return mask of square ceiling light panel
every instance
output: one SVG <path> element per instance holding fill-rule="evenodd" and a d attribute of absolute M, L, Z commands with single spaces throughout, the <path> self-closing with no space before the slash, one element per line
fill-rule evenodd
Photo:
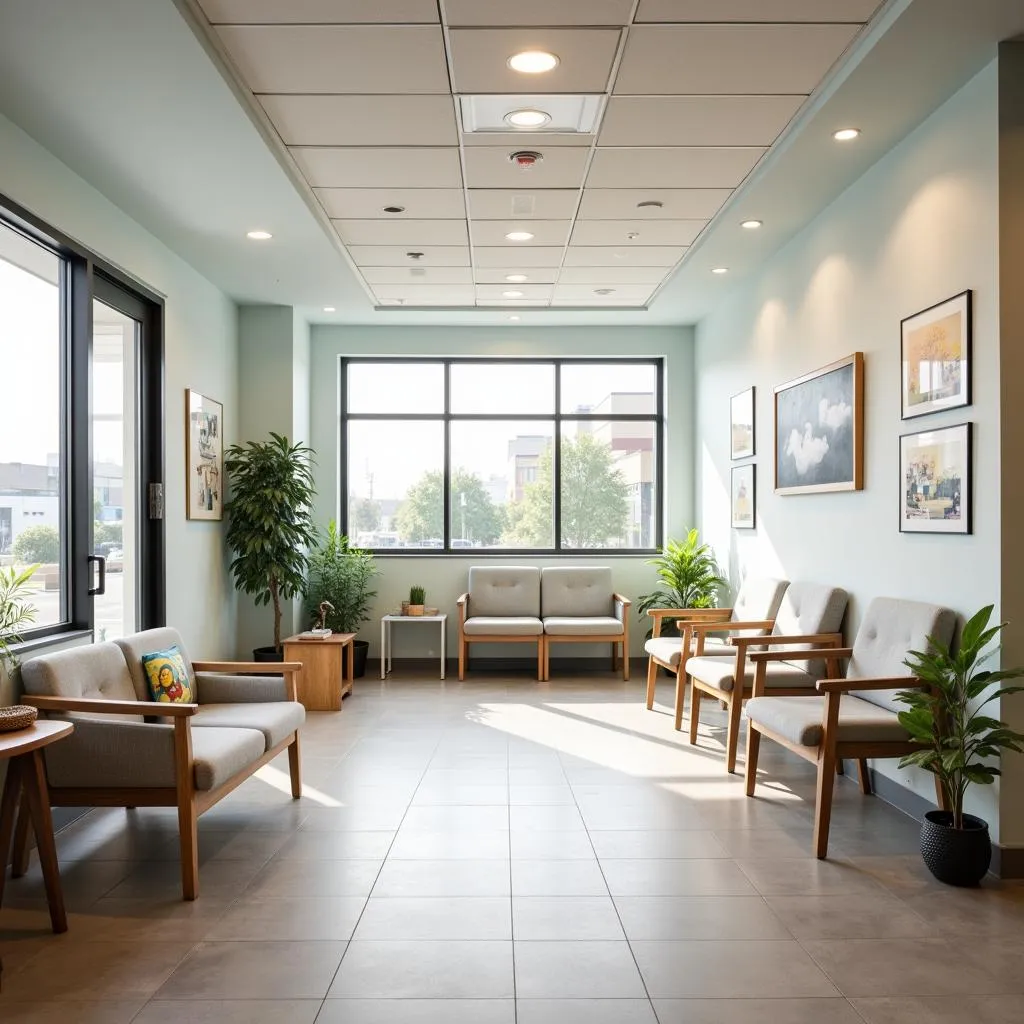
<path fill-rule="evenodd" d="M 277 24 L 293 23 L 310 25 L 335 23 L 342 24 L 373 23 L 396 24 L 437 24 L 439 20 L 436 0 L 199 0 L 200 5 L 211 24 Z"/>
<path fill-rule="evenodd" d="M 529 25 L 544 26 L 622 26 L 629 22 L 634 0 L 518 0 L 511 4 L 483 0 L 445 0 L 447 24 L 454 27 L 515 26 Z"/>
<path fill-rule="evenodd" d="M 636 22 L 691 23 L 739 22 L 745 23 L 766 22 L 802 22 L 817 23 L 840 22 L 867 22 L 881 5 L 882 0 L 640 0 Z"/>
<path fill-rule="evenodd" d="M 620 38 L 619 29 L 582 29 L 511 28 L 507 29 L 452 29 L 449 33 L 454 92 L 461 94 L 523 93 L 525 88 L 542 88 L 544 93 L 600 94 L 606 91 Z M 558 65 L 544 74 L 522 74 L 509 67 L 508 59 L 522 51 L 548 51 L 558 58 Z"/>
<path fill-rule="evenodd" d="M 460 97 L 463 131 L 467 134 L 513 134 L 519 130 L 524 134 L 535 134 L 542 137 L 549 135 L 592 135 L 597 128 L 604 100 L 604 95 L 542 94 L 501 94 L 497 95 L 465 95 Z M 517 120 L 527 122 L 527 127 L 517 130 Z M 541 123 L 541 116 L 548 119 Z"/>

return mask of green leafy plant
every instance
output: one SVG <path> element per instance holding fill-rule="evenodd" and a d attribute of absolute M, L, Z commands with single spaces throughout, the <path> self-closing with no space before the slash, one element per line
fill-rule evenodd
<path fill-rule="evenodd" d="M 370 588 L 372 581 L 379 573 L 372 552 L 351 546 L 348 537 L 339 533 L 335 522 L 331 521 L 319 544 L 309 557 L 309 566 L 304 596 L 312 617 L 318 620 L 321 606 L 326 601 L 324 625 L 337 633 L 356 633 L 362 624 L 369 619 L 371 604 L 377 592 Z"/>
<path fill-rule="evenodd" d="M 5 570 L 0 570 L 0 666 L 12 666 L 18 663 L 9 648 L 21 640 L 20 631 L 36 619 L 36 610 L 29 602 L 28 594 L 31 578 L 39 566 L 32 565 L 19 571 L 12 567 Z"/>
<path fill-rule="evenodd" d="M 900 767 L 916 766 L 936 774 L 949 800 L 955 829 L 963 829 L 964 794 L 971 783 L 989 785 L 1001 774 L 1000 769 L 984 760 L 998 756 L 1003 750 L 1024 751 L 1024 736 L 1006 727 L 1000 720 L 982 713 L 985 706 L 1005 695 L 1023 691 L 1023 686 L 1001 686 L 1003 681 L 1024 676 L 1024 669 L 989 671 L 980 667 L 998 651 L 998 646 L 983 652 L 1004 628 L 1004 624 L 988 627 L 993 608 L 992 604 L 978 611 L 964 626 L 958 651 L 954 656 L 950 646 L 929 638 L 930 650 L 909 652 L 905 664 L 928 689 L 901 691 L 895 698 L 909 707 L 898 715 L 900 723 L 924 748 L 901 758 Z"/>
<path fill-rule="evenodd" d="M 30 563 L 59 563 L 61 552 L 60 535 L 57 527 L 46 525 L 36 525 L 28 528 L 20 532 L 15 539 L 12 548 L 12 553 L 16 562 L 23 564 Z"/>
<path fill-rule="evenodd" d="M 315 492 L 311 467 L 314 453 L 307 446 L 291 445 L 286 437 L 271 432 L 269 441 L 230 446 L 226 452 L 225 468 L 230 485 L 230 500 L 224 505 L 228 516 L 227 542 L 234 555 L 231 568 L 237 587 L 254 598 L 257 605 L 272 604 L 274 613 L 274 648 L 281 651 L 281 602 L 292 598 L 304 591 L 308 561 L 307 551 L 316 542 L 310 507 Z"/>
<path fill-rule="evenodd" d="M 412 605 L 423 605 L 425 600 L 425 589 L 421 586 L 412 586 L 410 589 L 410 594 L 409 603 Z"/>
<path fill-rule="evenodd" d="M 709 545 L 700 543 L 698 530 L 694 528 L 689 531 L 685 540 L 681 542 L 670 539 L 659 556 L 647 563 L 656 566 L 661 586 L 651 593 L 639 597 L 637 605 L 638 612 L 642 618 L 652 608 L 713 608 L 717 603 L 719 590 L 728 582 L 720 575 L 714 555 Z"/>

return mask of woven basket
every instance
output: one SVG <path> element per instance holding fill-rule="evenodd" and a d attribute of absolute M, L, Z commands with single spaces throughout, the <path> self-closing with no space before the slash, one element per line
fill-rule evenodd
<path fill-rule="evenodd" d="M 29 706 L 16 705 L 8 707 L 0 707 L 0 732 L 9 732 L 27 728 L 35 722 L 38 714 L 37 709 Z"/>

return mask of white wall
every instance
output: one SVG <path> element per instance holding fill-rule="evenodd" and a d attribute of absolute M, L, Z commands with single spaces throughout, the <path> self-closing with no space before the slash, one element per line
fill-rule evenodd
<path fill-rule="evenodd" d="M 166 411 L 165 486 L 167 564 L 167 620 L 181 631 L 191 651 L 211 658 L 234 654 L 236 599 L 226 572 L 227 561 L 222 524 L 185 521 L 185 475 L 184 392 L 189 386 L 224 403 L 226 443 L 235 440 L 238 411 L 236 310 L 232 301 L 122 211 L 8 120 L 0 118 L 0 192 L 165 297 L 165 407 Z"/>
<path fill-rule="evenodd" d="M 664 500 L 666 536 L 679 536 L 693 520 L 693 336 L 691 328 L 604 328 L 502 327 L 429 328 L 313 326 L 310 367 L 312 444 L 318 454 L 316 520 L 323 524 L 338 515 L 339 419 L 339 356 L 378 356 L 587 357 L 629 356 L 665 358 L 666 387 L 666 484 Z M 429 603 L 449 612 L 449 648 L 455 652 L 455 599 L 465 590 L 468 567 L 483 560 L 479 552 L 466 556 L 378 557 L 382 575 L 377 582 L 378 596 L 362 637 L 371 641 L 371 657 L 378 656 L 379 616 L 397 608 L 412 584 L 424 585 Z M 645 556 L 611 556 L 603 561 L 612 566 L 616 588 L 632 598 L 653 588 L 654 570 L 645 563 Z M 438 637 L 429 627 L 395 631 L 395 657 L 432 656 L 437 653 Z M 565 559 L 517 558 L 503 555 L 487 559 L 503 564 L 567 564 Z M 587 645 L 577 650 L 565 645 L 553 648 L 552 656 L 587 656 L 596 652 Z M 636 618 L 631 622 L 633 655 L 642 653 L 643 629 Z M 489 645 L 479 650 L 480 657 L 507 655 L 511 649 Z M 602 559 L 591 556 L 578 561 L 591 564 Z"/>
<path fill-rule="evenodd" d="M 994 64 L 981 73 L 866 174 L 764 267 L 756 277 L 726 296 L 717 312 L 697 326 L 697 390 L 698 521 L 736 582 L 749 573 L 831 582 L 845 588 L 853 595 L 846 630 L 852 640 L 866 604 L 877 594 L 944 603 L 964 615 L 1000 598 L 1000 452 L 997 143 L 996 69 Z M 773 494 L 773 387 L 857 350 L 865 352 L 865 486 L 862 492 L 789 496 Z M 973 406 L 902 423 L 900 404 L 900 319 L 967 288 L 975 290 Z M 974 518 L 973 536 L 909 535 L 898 532 L 898 435 L 969 420 L 975 423 Z M 729 396 L 751 385 L 757 386 L 757 530 L 733 532 L 729 525 Z M 930 776 L 899 772 L 891 760 L 875 766 L 928 798 L 934 796 Z M 974 804 L 994 826 L 998 820 L 994 791 L 974 786 Z"/>

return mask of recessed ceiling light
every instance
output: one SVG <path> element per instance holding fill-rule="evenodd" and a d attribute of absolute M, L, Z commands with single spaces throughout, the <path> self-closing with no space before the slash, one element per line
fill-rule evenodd
<path fill-rule="evenodd" d="M 524 292 L 517 290 L 502 291 L 502 297 L 509 299 L 519 299 L 524 297 Z"/>
<path fill-rule="evenodd" d="M 505 237 L 507 240 L 515 242 L 523 242 L 532 240 L 535 237 L 533 233 L 522 230 L 517 230 L 506 233 Z"/>
<path fill-rule="evenodd" d="M 720 275 L 728 273 L 728 268 L 724 267 L 716 267 L 711 270 L 712 274 Z"/>
<path fill-rule="evenodd" d="M 551 115 L 539 109 L 527 108 L 514 110 L 504 116 L 504 120 L 509 124 L 517 128 L 524 128 L 529 129 L 542 127 L 551 121 Z"/>
<path fill-rule="evenodd" d="M 323 307 L 323 312 L 328 313 L 332 313 L 336 312 L 336 307 L 330 306 Z"/>
<path fill-rule="evenodd" d="M 636 204 L 638 209 L 651 208 L 661 209 L 665 204 L 659 200 L 644 200 Z"/>
<path fill-rule="evenodd" d="M 595 294 L 599 295 L 604 296 L 612 294 L 616 290 L 613 288 L 603 287 L 594 289 Z"/>
<path fill-rule="evenodd" d="M 528 276 L 524 274 L 510 274 L 505 276 L 505 281 L 512 283 L 520 283 L 528 281 Z"/>
<path fill-rule="evenodd" d="M 507 64 L 511 69 L 524 74 L 538 74 L 552 71 L 559 63 L 559 58 L 554 54 L 546 51 L 528 50 L 515 54 L 508 59 Z"/>
<path fill-rule="evenodd" d="M 413 260 L 418 260 L 424 258 L 424 253 L 419 251 L 409 251 L 405 253 L 407 257 Z"/>
<path fill-rule="evenodd" d="M 508 315 L 508 320 L 513 321 L 518 321 L 521 319 L 520 316 L 516 315 L 510 315 L 509 317 Z"/>
<path fill-rule="evenodd" d="M 254 240 L 268 240 L 273 237 L 271 233 L 265 230 L 259 229 L 255 230 L 247 231 L 247 238 Z"/>
<path fill-rule="evenodd" d="M 857 138 L 861 133 L 859 129 L 853 128 L 845 128 L 835 131 L 833 134 L 833 138 L 837 141 L 849 141 Z"/>
<path fill-rule="evenodd" d="M 406 207 L 398 205 L 389 205 L 382 208 L 384 213 L 393 214 L 399 214 L 405 212 Z"/>
<path fill-rule="evenodd" d="M 640 236 L 640 233 L 636 231 L 629 231 L 626 236 L 628 240 L 634 240 Z"/>
<path fill-rule="evenodd" d="M 741 221 L 741 227 L 750 230 L 755 230 L 760 228 L 763 224 L 762 220 L 754 219 Z"/>

